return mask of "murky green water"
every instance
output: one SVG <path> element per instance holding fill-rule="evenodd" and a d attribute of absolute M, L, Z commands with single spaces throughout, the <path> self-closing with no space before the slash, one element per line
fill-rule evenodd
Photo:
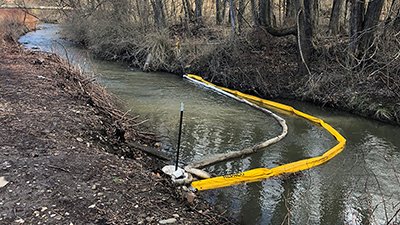
<path fill-rule="evenodd" d="M 390 221 L 394 224 L 400 224 L 400 215 L 395 216 L 400 208 L 400 128 L 329 109 L 325 109 L 299 102 L 285 102 L 299 109 L 323 119 L 332 125 L 347 138 L 348 143 L 344 151 L 330 162 L 319 167 L 298 174 L 294 176 L 274 178 L 260 182 L 204 192 L 210 202 L 220 205 L 229 213 L 243 224 L 386 224 Z M 41 25 L 42 30 L 25 35 L 20 41 L 28 48 L 37 47 L 44 51 L 53 51 L 65 57 L 65 48 L 72 63 L 80 65 L 84 70 L 93 71 L 98 76 L 98 80 L 126 103 L 126 109 L 130 109 L 143 120 L 148 119 L 148 125 L 153 127 L 157 134 L 163 137 L 165 150 L 174 151 L 167 143 L 176 143 L 180 101 L 185 103 L 184 129 L 182 151 L 182 159 L 187 162 L 199 159 L 211 154 L 241 149 L 276 135 L 280 132 L 278 124 L 271 118 L 259 111 L 215 93 L 201 88 L 175 75 L 163 73 L 144 73 L 132 70 L 121 64 L 95 60 L 85 51 L 60 38 L 58 25 Z M 257 167 L 270 167 L 321 154 L 334 145 L 335 141 L 327 132 L 315 125 L 291 115 L 282 115 L 287 121 L 289 128 L 289 134 L 283 141 L 267 149 L 263 152 L 243 159 L 211 166 L 208 170 L 216 174 L 233 173 Z"/>

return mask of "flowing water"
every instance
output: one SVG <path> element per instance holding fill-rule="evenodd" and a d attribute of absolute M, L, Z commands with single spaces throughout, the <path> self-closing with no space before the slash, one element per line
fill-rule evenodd
<path fill-rule="evenodd" d="M 317 107 L 304 102 L 284 102 L 310 114 L 321 118 L 330 124 L 346 137 L 347 145 L 344 151 L 331 161 L 319 167 L 290 176 L 274 178 L 259 182 L 203 192 L 209 202 L 224 208 L 228 214 L 243 224 L 377 224 L 400 224 L 400 127 L 384 124 L 331 109 Z M 28 48 L 54 52 L 69 59 L 72 63 L 96 75 L 99 82 L 124 101 L 126 109 L 140 115 L 139 119 L 148 120 L 147 124 L 161 137 L 164 150 L 174 153 L 172 146 L 177 142 L 180 101 L 185 103 L 184 127 L 182 148 L 182 161 L 189 162 L 200 159 L 211 154 L 237 150 L 277 135 L 281 131 L 278 123 L 268 116 L 257 110 L 211 91 L 197 86 L 176 75 L 164 73 L 145 73 L 129 69 L 126 65 L 93 59 L 87 52 L 60 38 L 58 25 L 43 24 L 38 31 L 29 33 L 21 38 L 20 42 Z M 233 173 L 259 167 L 273 167 L 281 164 L 319 155 L 335 145 L 336 141 L 322 128 L 295 116 L 277 112 L 286 119 L 289 127 L 289 134 L 283 141 L 249 157 L 212 166 L 206 169 L 210 172 L 220 175 Z"/>

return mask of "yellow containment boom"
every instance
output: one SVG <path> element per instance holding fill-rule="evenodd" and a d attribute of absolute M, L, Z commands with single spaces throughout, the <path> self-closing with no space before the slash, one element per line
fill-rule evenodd
<path fill-rule="evenodd" d="M 298 116 L 320 125 L 336 138 L 339 143 L 335 146 L 324 153 L 323 155 L 290 163 L 275 167 L 270 169 L 268 168 L 260 168 L 249 170 L 244 172 L 211 178 L 192 182 L 192 187 L 200 191 L 214 189 L 231 186 L 243 183 L 257 182 L 268 178 L 284 174 L 293 173 L 309 169 L 320 165 L 328 161 L 340 153 L 344 148 L 347 140 L 337 131 L 333 127 L 316 117 L 307 114 L 287 105 L 267 100 L 261 98 L 223 87 L 218 86 L 205 80 L 199 76 L 190 74 L 188 74 L 185 78 L 197 80 L 208 86 L 216 88 L 252 102 L 258 103 L 259 105 L 272 107 L 292 113 Z"/>

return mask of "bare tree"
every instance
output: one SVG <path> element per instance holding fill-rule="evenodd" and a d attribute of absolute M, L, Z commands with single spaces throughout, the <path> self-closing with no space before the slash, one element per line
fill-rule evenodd
<path fill-rule="evenodd" d="M 237 19 L 238 17 L 238 32 L 240 33 L 242 32 L 244 17 L 245 17 L 244 13 L 246 8 L 245 0 L 239 0 L 239 5 L 238 14 Z"/>
<path fill-rule="evenodd" d="M 230 0 L 230 18 L 231 24 L 232 36 L 235 36 L 236 32 L 236 11 L 235 0 Z"/>
<path fill-rule="evenodd" d="M 154 16 L 155 24 L 158 28 L 164 28 L 166 25 L 165 14 L 163 1 L 161 0 L 152 0 L 151 3 L 152 3 Z"/>
<path fill-rule="evenodd" d="M 216 23 L 217 25 L 221 25 L 222 21 L 221 3 L 221 0 L 216 0 L 215 3 L 216 1 L 215 7 L 216 5 Z"/>
<path fill-rule="evenodd" d="M 377 30 L 377 26 L 381 15 L 383 6 L 385 1 L 383 0 L 379 0 L 369 1 L 368 6 L 366 11 L 365 9 L 366 5 L 364 1 L 358 0 L 352 0 L 351 10 L 350 25 L 350 46 L 351 52 L 353 56 L 357 57 L 362 55 L 367 58 L 368 51 L 373 47 L 373 42 L 374 36 Z"/>
<path fill-rule="evenodd" d="M 351 54 L 355 55 L 357 52 L 358 48 L 359 38 L 358 37 L 362 29 L 362 26 L 364 14 L 365 5 L 364 1 L 358 0 L 351 0 L 350 19 L 350 27 L 349 25 L 350 32 L 349 30 L 350 38 L 350 46 Z"/>
<path fill-rule="evenodd" d="M 256 2 L 256 0 L 250 0 L 251 8 L 251 13 L 252 17 L 253 25 L 257 26 L 261 24 L 259 22 L 259 18 Z"/>
<path fill-rule="evenodd" d="M 374 35 L 377 29 L 377 27 L 382 10 L 385 1 L 383 0 L 373 0 L 368 3 L 368 7 L 366 13 L 364 17 L 363 26 L 363 30 L 364 34 L 362 36 L 360 45 L 361 51 L 367 51 L 367 49 L 371 46 L 373 41 Z"/>
<path fill-rule="evenodd" d="M 203 12 L 202 11 L 203 4 L 203 0 L 195 0 L 195 20 L 197 23 L 201 23 L 202 21 Z"/>
<path fill-rule="evenodd" d="M 331 33 L 332 34 L 334 35 L 338 33 L 340 26 L 340 19 L 341 11 L 343 6 L 344 0 L 334 0 L 333 3 L 329 25 L 329 29 Z"/>

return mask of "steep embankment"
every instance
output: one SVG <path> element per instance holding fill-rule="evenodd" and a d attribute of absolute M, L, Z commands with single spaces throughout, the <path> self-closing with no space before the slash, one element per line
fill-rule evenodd
<path fill-rule="evenodd" d="M 69 38 L 84 44 L 98 56 L 110 60 L 124 60 L 134 67 L 138 67 L 156 71 L 160 70 L 178 74 L 187 73 L 195 73 L 216 84 L 268 99 L 281 98 L 300 100 L 351 112 L 356 114 L 390 123 L 400 124 L 400 78 L 397 74 L 400 68 L 398 61 L 400 46 L 397 39 L 396 33 L 390 30 L 377 39 L 377 49 L 373 59 L 366 61 L 360 61 L 358 66 L 353 68 L 350 62 L 351 57 L 348 53 L 348 41 L 342 37 L 319 39 L 309 63 L 310 73 L 298 73 L 299 56 L 297 42 L 294 36 L 280 37 L 275 37 L 261 29 L 253 28 L 234 38 L 222 38 L 216 39 L 218 32 L 206 27 L 193 27 L 194 35 L 188 35 L 177 31 L 177 27 L 171 27 L 161 32 L 154 31 L 147 33 L 139 31 L 119 34 L 121 27 L 116 27 L 109 23 L 101 29 L 97 29 L 98 23 L 92 23 L 88 22 L 87 26 L 94 29 L 76 30 L 77 21 L 69 21 L 63 29 Z M 81 25 L 82 29 L 86 27 Z"/>
<path fill-rule="evenodd" d="M 24 223 L 29 224 L 45 223 L 50 224 L 157 224 L 161 221 L 169 218 L 177 224 L 220 224 L 228 222 L 200 201 L 189 198 L 191 205 L 186 201 L 184 192 L 175 190 L 167 179 L 163 177 L 156 168 L 157 162 L 127 143 L 134 142 L 138 145 L 152 145 L 152 138 L 135 126 L 138 121 L 128 115 L 124 115 L 114 106 L 112 98 L 99 86 L 90 79 L 71 69 L 68 64 L 53 55 L 25 51 L 14 45 L 2 45 L 0 51 L 0 177 L 8 182 L 4 187 L 4 181 L 0 185 L 0 224 Z"/>
<path fill-rule="evenodd" d="M 315 50 L 310 64 L 311 74 L 301 74 L 297 72 L 298 52 L 294 37 L 280 38 L 274 37 L 263 32 L 255 32 L 234 42 L 216 46 L 214 51 L 199 57 L 197 61 L 193 62 L 189 72 L 197 73 L 207 80 L 225 87 L 236 89 L 246 93 L 253 94 L 265 98 L 283 98 L 300 100 L 351 112 L 363 116 L 391 123 L 400 124 L 400 77 L 398 73 L 400 66 L 398 58 L 400 46 L 393 38 L 393 34 L 387 33 L 384 41 L 378 42 L 380 48 L 376 53 L 377 60 L 371 60 L 369 64 L 357 69 L 351 69 L 345 66 L 347 62 L 346 44 L 333 43 Z"/>

